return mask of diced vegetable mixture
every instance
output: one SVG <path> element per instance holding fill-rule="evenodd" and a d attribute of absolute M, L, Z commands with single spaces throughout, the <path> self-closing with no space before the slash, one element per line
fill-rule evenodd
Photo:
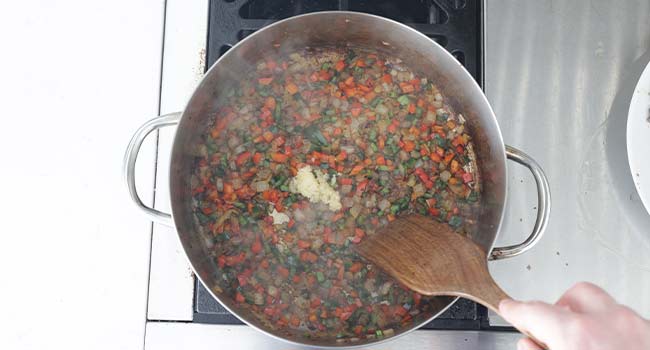
<path fill-rule="evenodd" d="M 292 329 L 311 339 L 338 339 L 342 342 L 389 336 L 432 315 L 431 300 L 407 289 L 354 253 L 351 247 L 401 215 L 414 212 L 429 215 L 463 232 L 474 220 L 480 191 L 472 140 L 465 127 L 462 115 L 454 113 L 445 103 L 439 89 L 424 77 L 416 75 L 399 60 L 359 50 L 333 50 L 306 51 L 267 58 L 225 96 L 197 148 L 197 156 L 192 181 L 195 214 L 200 230 L 206 236 L 218 270 L 219 290 L 279 330 Z"/>

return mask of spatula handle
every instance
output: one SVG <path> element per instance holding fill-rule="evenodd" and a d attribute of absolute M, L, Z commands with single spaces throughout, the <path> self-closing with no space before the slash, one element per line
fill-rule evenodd
<path fill-rule="evenodd" d="M 483 274 L 485 275 L 484 281 L 478 282 L 468 287 L 468 295 L 466 297 L 487 307 L 493 311 L 499 314 L 499 304 L 501 300 L 508 299 L 512 299 L 509 295 L 502 290 L 488 273 Z"/>
<path fill-rule="evenodd" d="M 499 304 L 502 300 L 507 299 L 512 300 L 512 298 L 499 287 L 489 274 L 486 274 L 487 278 L 483 283 L 478 283 L 472 287 L 469 294 L 462 296 L 483 305 L 501 316 L 499 309 Z M 526 330 L 515 326 L 516 329 L 529 338 L 542 349 L 549 349 L 547 345 L 537 339 Z"/>

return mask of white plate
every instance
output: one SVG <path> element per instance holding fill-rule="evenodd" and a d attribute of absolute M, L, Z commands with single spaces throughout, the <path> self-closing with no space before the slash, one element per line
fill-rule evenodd
<path fill-rule="evenodd" d="M 647 211 L 650 213 L 650 62 L 644 70 L 634 90 L 628 112 L 627 131 L 627 147 L 629 164 L 635 185 L 639 195 Z"/>

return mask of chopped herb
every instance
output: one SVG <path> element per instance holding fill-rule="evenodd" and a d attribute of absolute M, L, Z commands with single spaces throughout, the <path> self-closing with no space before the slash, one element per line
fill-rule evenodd
<path fill-rule="evenodd" d="M 404 106 L 408 105 L 410 101 L 408 96 L 406 95 L 402 95 L 396 100 L 403 106 Z"/>
<path fill-rule="evenodd" d="M 316 275 L 318 282 L 322 283 L 325 279 L 324 274 L 320 271 L 318 271 L 317 270 Z"/>
<path fill-rule="evenodd" d="M 458 216 L 452 216 L 449 221 L 449 225 L 455 228 L 458 228 L 462 223 L 462 219 Z"/>

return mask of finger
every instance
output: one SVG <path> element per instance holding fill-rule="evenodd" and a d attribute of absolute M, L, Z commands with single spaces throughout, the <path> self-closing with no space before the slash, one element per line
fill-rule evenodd
<path fill-rule="evenodd" d="M 563 334 L 563 324 L 570 312 L 559 307 L 545 303 L 536 301 L 532 302 L 521 302 L 510 300 L 503 300 L 498 307 L 501 314 L 506 320 L 519 329 L 525 330 L 542 342 L 550 345 Z"/>
<path fill-rule="evenodd" d="M 601 288 L 593 284 L 586 282 L 580 282 L 572 287 L 566 292 L 562 296 L 556 303 L 556 305 L 570 308 L 572 311 L 580 313 L 587 313 L 604 311 L 616 304 L 615 300 Z"/>
<path fill-rule="evenodd" d="M 517 344 L 517 350 L 544 350 L 540 347 L 534 342 L 529 338 L 525 337 L 520 339 Z"/>

